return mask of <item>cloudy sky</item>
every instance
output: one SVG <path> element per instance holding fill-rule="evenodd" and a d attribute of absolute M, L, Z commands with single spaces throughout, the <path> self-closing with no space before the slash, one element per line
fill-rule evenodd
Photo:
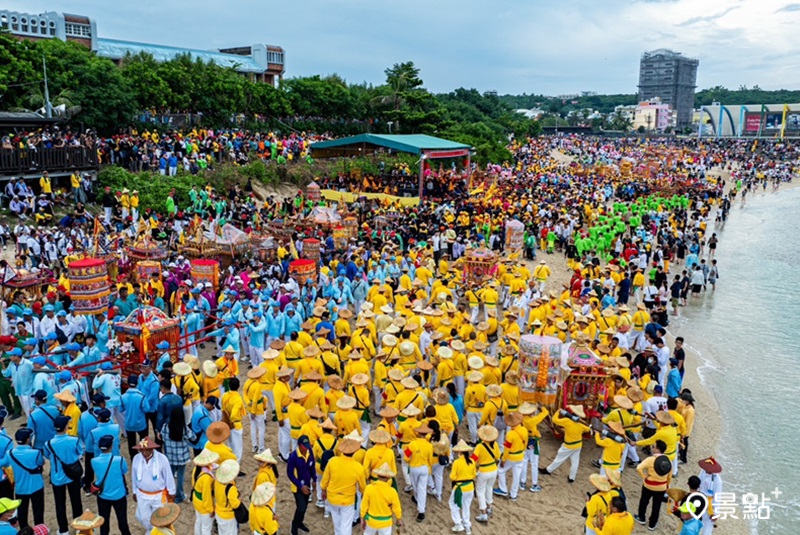
<path fill-rule="evenodd" d="M 3 8 L 29 12 L 61 10 L 94 18 L 101 37 L 206 49 L 264 42 L 286 48 L 287 76 L 336 73 L 353 82 L 382 83 L 384 69 L 393 63 L 411 60 L 419 67 L 427 88 L 442 93 L 461 86 L 507 93 L 542 93 L 551 95 L 587 91 L 603 93 L 636 93 L 639 55 L 648 49 L 669 48 L 700 60 L 698 88 L 720 85 L 733 88 L 743 85 L 772 89 L 800 87 L 800 39 L 796 38 L 800 20 L 800 0 L 392 0 L 306 0 L 302 2 L 195 0 L 191 2 L 168 0 L 131 2 L 6 0 Z"/>

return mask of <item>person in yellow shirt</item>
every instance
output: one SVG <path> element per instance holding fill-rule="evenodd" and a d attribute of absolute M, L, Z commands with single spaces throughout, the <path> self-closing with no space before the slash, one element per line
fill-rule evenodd
<path fill-rule="evenodd" d="M 483 373 L 479 371 L 471 371 L 467 376 L 469 383 L 464 396 L 464 404 L 471 443 L 477 443 L 478 438 L 477 433 L 483 409 L 488 399 L 486 395 L 486 387 L 482 384 L 483 378 Z"/>
<path fill-rule="evenodd" d="M 675 465 L 677 457 L 677 449 L 679 441 L 678 432 L 674 418 L 668 411 L 658 411 L 655 415 L 657 426 L 655 434 L 648 438 L 636 441 L 635 445 L 640 447 L 653 445 L 658 439 L 665 443 L 666 447 L 663 452 Z"/>
<path fill-rule="evenodd" d="M 265 482 L 256 487 L 251 496 L 249 512 L 249 524 L 252 531 L 261 535 L 276 535 L 280 526 L 275 515 L 273 502 L 275 497 L 276 484 Z"/>
<path fill-rule="evenodd" d="M 374 445 L 366 451 L 363 461 L 363 466 L 367 473 L 371 473 L 377 468 L 385 464 L 389 466 L 393 472 L 396 472 L 396 465 L 394 452 L 392 448 L 392 435 L 384 429 L 377 428 L 369 433 L 369 440 Z"/>
<path fill-rule="evenodd" d="M 123 220 L 126 220 L 128 218 L 130 209 L 130 197 L 129 195 L 130 191 L 126 188 L 124 188 L 119 198 L 119 202 L 121 207 Z"/>
<path fill-rule="evenodd" d="M 334 416 L 333 421 L 337 427 L 337 435 L 341 438 L 349 434 L 353 431 L 361 431 L 361 412 L 352 410 L 356 405 L 356 399 L 349 395 L 345 395 L 337 401 L 336 406 L 337 410 Z"/>
<path fill-rule="evenodd" d="M 662 447 L 666 449 L 666 444 L 661 440 L 655 440 L 651 449 L 652 455 L 637 465 L 636 470 L 643 481 L 643 485 L 638 508 L 638 514 L 633 518 L 643 525 L 647 521 L 648 526 L 652 531 L 657 526 L 660 514 L 661 504 L 666 501 L 666 492 L 670 486 L 672 479 L 672 468 L 670 459 L 662 452 Z M 645 519 L 647 508 L 652 499 L 652 506 L 649 519 Z"/>
<path fill-rule="evenodd" d="M 240 384 L 238 377 L 234 377 L 229 380 L 229 390 L 224 393 L 221 402 L 221 407 L 223 414 L 223 421 L 227 420 L 230 424 L 231 431 L 230 440 L 230 446 L 236 456 L 237 461 L 241 461 L 243 444 L 242 443 L 243 427 L 242 422 L 246 414 L 244 400 L 239 392 Z"/>
<path fill-rule="evenodd" d="M 138 209 L 140 201 L 139 196 L 139 192 L 135 189 L 130 196 L 130 204 L 132 220 L 135 224 L 139 222 L 139 211 Z"/>
<path fill-rule="evenodd" d="M 280 369 L 277 363 L 279 352 L 273 349 L 268 349 L 262 353 L 262 362 L 258 365 L 266 371 L 259 379 L 263 392 L 267 399 L 268 403 L 265 407 L 266 411 L 266 418 L 270 418 L 275 413 L 276 407 L 275 408 L 274 391 L 275 385 L 278 381 L 276 375 Z"/>
<path fill-rule="evenodd" d="M 206 431 L 206 435 L 208 439 L 205 448 L 218 455 L 219 457 L 218 463 L 228 460 L 236 460 L 236 457 L 232 449 L 228 446 L 227 441 L 230 436 L 230 429 L 229 425 L 221 421 L 210 423 Z"/>
<path fill-rule="evenodd" d="M 625 430 L 620 422 L 607 422 L 608 429 L 601 432 L 595 431 L 595 442 L 597 446 L 603 449 L 602 456 L 600 461 L 595 460 L 591 461 L 594 466 L 600 468 L 600 475 L 605 476 L 607 471 L 620 469 L 622 458 L 627 442 L 625 435 Z"/>
<path fill-rule="evenodd" d="M 272 454 L 270 449 L 268 448 L 252 457 L 258 462 L 259 468 L 253 483 L 253 492 L 259 486 L 266 483 L 277 485 L 278 476 L 277 461 Z M 273 498 L 269 504 L 274 509 L 275 501 Z"/>
<path fill-rule="evenodd" d="M 525 428 L 528 434 L 528 438 L 524 456 L 520 479 L 520 489 L 525 490 L 526 486 L 528 465 L 530 465 L 532 481 L 529 490 L 536 493 L 542 489 L 538 484 L 538 477 L 539 473 L 538 469 L 540 449 L 539 448 L 539 440 L 541 436 L 538 426 L 549 414 L 547 407 L 539 407 L 538 404 L 532 404 L 528 402 L 524 402 L 519 408 L 519 413 L 523 415 L 523 420 L 522 424 Z"/>
<path fill-rule="evenodd" d="M 511 412 L 504 415 L 504 422 L 507 428 L 503 445 L 503 451 L 497 477 L 498 487 L 494 492 L 496 495 L 508 497 L 512 500 L 516 500 L 518 496 L 525 452 L 528 441 L 528 431 L 523 425 L 524 416 L 518 412 Z M 506 474 L 510 470 L 512 477 L 510 490 L 507 486 Z"/>
<path fill-rule="evenodd" d="M 472 448 L 462 439 L 451 449 L 455 458 L 451 466 L 450 479 L 452 487 L 449 502 L 450 511 L 454 524 L 452 531 L 471 533 L 470 508 L 474 496 L 475 486 L 475 479 L 477 475 L 477 462 L 471 458 Z"/>
<path fill-rule="evenodd" d="M 215 481 L 214 476 L 214 471 L 220 458 L 218 454 L 205 448 L 201 453 L 194 457 L 193 462 L 199 470 L 193 479 L 192 494 L 192 504 L 195 510 L 195 532 L 201 535 L 211 535 L 214 521 L 214 501 L 213 490 Z"/>
<path fill-rule="evenodd" d="M 361 525 L 364 535 L 391 535 L 392 520 L 394 516 L 396 527 L 402 527 L 402 510 L 398 493 L 392 486 L 390 482 L 396 475 L 396 471 L 387 462 L 369 472 L 374 481 L 366 485 L 360 506 Z"/>
<path fill-rule="evenodd" d="M 584 423 L 586 416 L 582 406 L 578 405 L 567 405 L 566 410 L 562 410 L 552 416 L 552 422 L 563 429 L 564 433 L 563 442 L 559 449 L 555 458 L 548 467 L 539 469 L 540 474 L 550 475 L 567 460 L 570 459 L 570 470 L 568 478 L 568 482 L 574 482 L 576 477 L 579 465 L 584 433 L 590 432 L 591 428 Z"/>
<path fill-rule="evenodd" d="M 613 497 L 610 484 L 607 478 L 603 475 L 591 474 L 589 480 L 596 490 L 589 498 L 586 503 L 585 510 L 586 510 L 585 531 L 586 535 L 596 535 L 595 524 L 599 518 L 603 518 L 610 513 L 609 505 Z"/>
<path fill-rule="evenodd" d="M 492 425 L 498 430 L 499 434 L 498 442 L 503 442 L 504 431 L 506 427 L 504 423 L 503 417 L 508 411 L 508 405 L 502 397 L 503 389 L 497 384 L 491 384 L 486 387 L 487 401 L 483 407 L 479 424 L 481 426 Z"/>
<path fill-rule="evenodd" d="M 46 195 L 48 199 L 52 199 L 52 186 L 48 171 L 44 171 L 39 181 L 40 189 L 40 193 Z M 78 178 L 78 182 L 80 185 L 80 178 Z M 76 200 L 76 204 L 80 201 Z M 77 174 L 76 172 L 72 174 Z"/>
<path fill-rule="evenodd" d="M 240 466 L 238 462 L 229 459 L 222 461 L 215 472 L 214 495 L 215 517 L 220 535 L 230 535 L 238 532 L 238 528 L 235 517 L 234 510 L 242 503 L 240 494 L 236 484 L 236 479 L 240 471 Z"/>
<path fill-rule="evenodd" d="M 338 310 L 338 318 L 334 324 L 334 333 L 336 338 L 340 338 L 343 337 L 350 338 L 351 334 L 351 330 L 349 320 L 353 317 L 353 313 L 348 309 L 342 308 Z"/>
<path fill-rule="evenodd" d="M 472 455 L 472 459 L 476 462 L 478 471 L 477 478 L 476 491 L 480 513 L 476 518 L 477 522 L 488 523 L 489 514 L 493 501 L 493 487 L 497 477 L 498 465 L 501 455 L 497 441 L 499 437 L 498 429 L 491 425 L 484 425 L 478 429 L 479 442 Z"/>
<path fill-rule="evenodd" d="M 290 389 L 289 382 L 293 374 L 293 370 L 285 366 L 278 370 L 276 374 L 277 381 L 273 388 L 274 408 L 279 427 L 278 432 L 278 449 L 279 457 L 285 461 L 291 453 L 291 430 L 289 422 L 287 409 L 291 401 L 289 398 Z"/>
<path fill-rule="evenodd" d="M 291 446 L 292 451 L 297 448 L 297 440 L 301 435 L 301 428 L 309 419 L 306 409 L 302 404 L 308 394 L 300 388 L 296 388 L 289 393 L 289 398 L 291 402 L 287 408 L 287 414 L 290 426 Z"/>
<path fill-rule="evenodd" d="M 457 412 L 451 403 L 450 395 L 447 389 L 440 389 L 435 391 L 433 395 L 435 402 L 436 420 L 440 423 L 442 433 L 446 434 L 448 438 L 452 438 L 454 432 L 460 422 Z"/>
<path fill-rule="evenodd" d="M 268 400 L 264 393 L 262 384 L 260 380 L 268 371 L 264 368 L 260 366 L 248 370 L 247 377 L 243 389 L 243 397 L 246 411 L 249 417 L 252 452 L 256 453 L 264 450 L 264 437 L 266 425 L 266 416 Z"/>
<path fill-rule="evenodd" d="M 80 175 L 77 171 L 73 171 L 70 177 L 70 183 L 72 190 L 73 195 L 73 199 L 76 204 L 80 202 L 85 202 L 85 197 L 83 194 L 81 184 L 81 179 Z M 49 182 L 49 176 L 48 179 Z"/>
<path fill-rule="evenodd" d="M 541 260 L 538 265 L 534 269 L 532 274 L 539 287 L 539 291 L 544 294 L 546 283 L 548 279 L 552 272 L 548 266 L 545 260 Z"/>
<path fill-rule="evenodd" d="M 319 425 L 322 433 L 314 442 L 312 446 L 315 462 L 315 469 L 318 479 L 321 480 L 328 461 L 332 456 L 336 454 L 336 447 L 339 440 L 336 435 L 336 426 L 329 417 Z M 316 506 L 324 511 L 325 518 L 329 518 L 330 514 L 330 509 L 322 497 L 322 490 L 321 486 L 317 485 L 316 490 Z"/>
<path fill-rule="evenodd" d="M 365 492 L 366 485 L 366 475 L 363 465 L 354 459 L 353 455 L 361 449 L 361 441 L 345 439 L 338 442 L 337 451 L 341 454 L 330 459 L 324 471 L 320 485 L 322 489 L 322 497 L 329 505 L 335 533 L 347 533 L 351 531 L 355 513 L 355 507 L 356 494 Z"/>
<path fill-rule="evenodd" d="M 502 390 L 501 398 L 506 402 L 509 412 L 517 411 L 520 403 L 520 392 L 518 384 L 519 374 L 515 369 L 506 373 L 504 382 L 500 385 Z"/>
<path fill-rule="evenodd" d="M 625 501 L 621 496 L 616 496 L 611 499 L 609 509 L 610 513 L 595 524 L 597 531 L 597 535 L 629 535 L 633 532 L 634 526 L 634 518 L 627 510 Z"/>
<path fill-rule="evenodd" d="M 67 435 L 77 437 L 78 435 L 78 425 L 80 420 L 81 414 L 80 408 L 76 404 L 76 399 L 72 392 L 68 389 L 64 389 L 64 390 L 55 394 L 53 397 L 61 403 L 61 414 L 70 418 L 70 421 L 66 430 Z"/>
<path fill-rule="evenodd" d="M 693 429 L 695 418 L 695 411 L 693 395 L 689 389 L 683 389 L 680 394 L 678 399 L 679 405 L 678 411 L 683 416 L 686 430 L 679 448 L 679 457 L 681 462 L 686 463 L 688 454 L 689 440 Z"/>
<path fill-rule="evenodd" d="M 408 443 L 403 451 L 403 459 L 408 463 L 410 474 L 412 490 L 416 500 L 417 510 L 417 522 L 422 522 L 425 517 L 427 494 L 427 484 L 434 462 L 433 447 L 426 437 L 433 431 L 426 424 L 421 424 L 413 430 L 416 437 Z"/>
<path fill-rule="evenodd" d="M 229 346 L 223 350 L 223 356 L 219 358 L 215 361 L 219 374 L 222 378 L 222 389 L 229 390 L 228 383 L 231 378 L 238 376 L 239 370 L 237 361 L 235 357 L 236 350 Z"/>

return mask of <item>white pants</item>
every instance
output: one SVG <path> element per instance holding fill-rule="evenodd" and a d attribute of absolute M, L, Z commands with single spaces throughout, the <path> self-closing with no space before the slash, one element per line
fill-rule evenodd
<path fill-rule="evenodd" d="M 456 390 L 458 395 L 463 399 L 465 391 L 465 380 L 464 376 L 454 376 L 454 382 L 456 386 Z"/>
<path fill-rule="evenodd" d="M 408 464 L 405 460 L 401 445 L 397 445 L 400 449 L 401 463 L 401 468 L 400 472 L 402 473 L 403 480 L 406 487 L 411 486 L 410 472 L 410 468 Z"/>
<path fill-rule="evenodd" d="M 265 416 L 270 419 L 274 413 L 275 409 L 274 396 L 273 390 L 264 390 L 263 393 L 267 398 L 269 402 L 269 407 L 265 409 Z"/>
<path fill-rule="evenodd" d="M 624 450 L 620 466 L 620 473 L 625 469 L 626 463 L 628 459 L 636 463 L 640 463 L 640 459 L 636 447 L 629 444 L 627 444 Z"/>
<path fill-rule="evenodd" d="M 158 509 L 164 505 L 162 501 L 162 496 L 160 495 L 155 496 L 147 495 L 137 492 L 136 497 L 137 497 L 135 517 L 141 526 L 148 532 L 153 528 L 150 522 L 152 514 Z"/>
<path fill-rule="evenodd" d="M 466 492 L 462 492 L 462 504 L 460 508 L 455 504 L 455 491 L 452 491 L 449 499 L 449 505 L 452 519 L 454 523 L 455 527 L 463 527 L 467 529 L 471 528 L 470 515 L 470 509 L 474 496 L 474 491 Z"/>
<path fill-rule="evenodd" d="M 352 524 L 354 519 L 355 509 L 354 505 L 342 506 L 333 505 L 328 503 L 326 507 L 329 507 L 334 528 L 334 535 L 352 535 Z"/>
<path fill-rule="evenodd" d="M 480 306 L 478 305 L 479 306 L 469 307 L 471 308 L 470 319 L 470 323 L 474 324 L 477 323 L 478 316 L 479 314 Z"/>
<path fill-rule="evenodd" d="M 216 520 L 218 528 L 218 535 L 237 535 L 239 531 L 238 529 L 238 525 L 235 518 L 231 519 L 222 519 L 218 516 L 216 516 Z"/>
<path fill-rule="evenodd" d="M 361 434 L 363 438 L 362 447 L 366 449 L 368 446 L 368 442 L 369 440 L 368 435 L 371 429 L 371 424 L 368 422 L 362 420 L 360 423 L 361 425 Z"/>
<path fill-rule="evenodd" d="M 31 410 L 31 397 L 27 395 L 17 395 L 20 402 L 21 407 L 25 415 L 26 419 L 30 416 Z"/>
<path fill-rule="evenodd" d="M 431 470 L 431 474 L 429 482 L 429 487 L 431 487 L 438 501 L 441 501 L 442 495 L 444 466 L 442 465 L 435 459 L 434 464 Z"/>
<path fill-rule="evenodd" d="M 372 388 L 373 395 L 372 410 L 376 413 L 380 411 L 383 404 L 382 389 L 374 385 Z"/>
<path fill-rule="evenodd" d="M 425 513 L 426 508 L 427 488 L 427 483 L 429 472 L 428 466 L 422 466 L 420 467 L 414 467 L 410 468 L 411 483 L 417 502 L 417 509 L 418 513 Z"/>
<path fill-rule="evenodd" d="M 528 466 L 530 466 L 531 472 L 531 485 L 533 486 L 538 485 L 538 477 L 539 455 L 534 453 L 535 449 L 526 449 L 523 460 L 520 481 L 521 485 L 525 485 L 527 480 L 527 472 Z"/>
<path fill-rule="evenodd" d="M 247 329 L 239 328 L 240 338 L 240 346 L 243 358 L 247 359 L 250 355 L 250 348 L 248 331 Z"/>
<path fill-rule="evenodd" d="M 105 223 L 110 225 L 112 216 L 112 208 L 110 207 L 104 207 L 104 215 Z"/>
<path fill-rule="evenodd" d="M 252 365 L 255 367 L 259 366 L 263 362 L 262 355 L 265 349 L 262 347 L 251 346 L 249 348 L 249 354 Z"/>
<path fill-rule="evenodd" d="M 387 527 L 383 528 L 374 528 L 367 526 L 364 531 L 364 535 L 392 535 L 392 526 Z"/>
<path fill-rule="evenodd" d="M 503 492 L 509 492 L 509 497 L 514 498 L 518 496 L 521 475 L 523 468 L 523 461 L 518 461 L 514 462 L 510 461 L 506 461 L 504 466 L 498 469 L 498 487 Z M 510 471 L 512 477 L 510 490 L 507 488 L 506 473 Z"/>
<path fill-rule="evenodd" d="M 478 501 L 478 505 L 481 512 L 486 511 L 488 506 L 491 506 L 493 502 L 493 489 L 495 481 L 497 477 L 497 470 L 489 472 L 478 472 L 476 483 L 476 493 Z"/>
<path fill-rule="evenodd" d="M 481 416 L 481 412 L 467 412 L 466 415 L 467 422 L 471 440 L 472 443 L 477 443 L 478 439 L 477 433 L 480 420 Z"/>
<path fill-rule="evenodd" d="M 229 445 L 233 452 L 236 456 L 238 462 L 241 462 L 243 445 L 243 429 L 231 429 L 230 434 L 228 441 Z"/>
<path fill-rule="evenodd" d="M 184 404 L 182 408 L 183 408 L 184 417 L 186 422 L 190 422 L 192 421 L 193 409 L 193 405 L 191 402 L 188 404 Z"/>
<path fill-rule="evenodd" d="M 194 535 L 211 535 L 213 530 L 214 518 L 214 514 L 201 514 L 196 511 L 196 517 L 195 524 Z"/>
<path fill-rule="evenodd" d="M 289 420 L 283 420 L 283 426 L 279 427 L 278 438 L 278 448 L 280 455 L 287 461 L 291 451 L 291 430 Z"/>
<path fill-rule="evenodd" d="M 258 446 L 258 451 L 264 450 L 264 439 L 266 423 L 266 418 L 265 414 L 253 415 L 255 414 L 249 414 L 251 430 L 250 434 L 251 438 L 251 444 L 254 448 Z"/>
<path fill-rule="evenodd" d="M 557 453 L 556 457 L 547 468 L 548 472 L 552 473 L 566 461 L 570 459 L 570 467 L 569 478 L 573 480 L 576 478 L 579 465 L 581 450 L 580 448 L 576 449 L 568 449 L 562 444 Z"/>
<path fill-rule="evenodd" d="M 714 527 L 714 522 L 710 518 L 706 510 L 701 517 L 702 527 L 701 531 L 701 535 L 711 535 L 713 531 Z"/>

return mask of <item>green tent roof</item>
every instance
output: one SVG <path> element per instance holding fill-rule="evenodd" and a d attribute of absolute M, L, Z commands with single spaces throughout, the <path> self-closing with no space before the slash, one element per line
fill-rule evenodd
<path fill-rule="evenodd" d="M 421 134 L 405 135 L 394 135 L 363 134 L 355 136 L 311 144 L 311 150 L 323 150 L 365 144 L 369 144 L 409 153 L 420 154 L 424 151 L 433 150 L 446 150 L 469 149 L 469 145 L 459 143 L 435 137 Z"/>

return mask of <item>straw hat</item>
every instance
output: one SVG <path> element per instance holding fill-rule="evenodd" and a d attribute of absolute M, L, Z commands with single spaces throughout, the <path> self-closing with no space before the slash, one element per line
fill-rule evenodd
<path fill-rule="evenodd" d="M 199 359 L 193 355 L 185 355 L 183 359 L 185 363 L 189 364 L 193 371 L 194 370 L 199 370 L 201 365 Z"/>
<path fill-rule="evenodd" d="M 429 371 L 433 370 L 434 367 L 432 363 L 428 361 L 424 360 L 417 363 L 417 368 L 421 371 Z"/>
<path fill-rule="evenodd" d="M 389 379 L 393 380 L 394 381 L 402 381 L 402 380 L 405 376 L 405 375 L 401 369 L 397 368 L 394 368 L 390 369 L 387 375 Z"/>
<path fill-rule="evenodd" d="M 275 374 L 277 378 L 287 377 L 291 377 L 294 373 L 293 370 L 285 366 L 283 366 Z"/>
<path fill-rule="evenodd" d="M 414 417 L 419 415 L 422 411 L 414 404 L 410 404 L 399 413 L 406 417 Z"/>
<path fill-rule="evenodd" d="M 514 412 L 509 412 L 504 415 L 504 421 L 508 427 L 515 427 L 521 424 L 523 420 L 523 415 L 516 411 Z"/>
<path fill-rule="evenodd" d="M 468 367 L 473 370 L 481 370 L 484 366 L 484 361 L 481 357 L 477 356 L 470 356 L 468 359 Z"/>
<path fill-rule="evenodd" d="M 413 378 L 411 377 L 407 377 L 401 380 L 401 385 L 405 387 L 407 389 L 411 389 L 411 390 L 415 389 L 419 387 L 419 383 Z"/>
<path fill-rule="evenodd" d="M 361 448 L 361 440 L 353 440 L 347 437 L 346 437 L 340 441 L 337 447 L 337 450 L 346 455 L 353 454 Z"/>
<path fill-rule="evenodd" d="M 353 313 L 348 309 L 344 308 L 346 309 L 339 309 L 338 314 L 339 318 L 345 319 L 345 320 L 349 319 L 353 317 Z"/>
<path fill-rule="evenodd" d="M 150 518 L 151 525 L 155 527 L 169 527 L 177 520 L 180 514 L 180 506 L 174 503 L 167 503 L 153 512 Z"/>
<path fill-rule="evenodd" d="M 302 352 L 304 357 L 312 358 L 317 356 L 321 353 L 320 349 L 317 345 L 313 344 L 304 348 Z"/>
<path fill-rule="evenodd" d="M 620 395 L 615 395 L 613 398 L 614 403 L 621 409 L 629 410 L 633 408 L 633 401 L 626 396 Z"/>
<path fill-rule="evenodd" d="M 229 346 L 223 349 L 223 353 L 229 354 L 233 354 L 237 353 L 236 349 L 235 349 L 231 346 Z"/>
<path fill-rule="evenodd" d="M 313 308 L 313 316 L 317 317 L 321 317 L 326 311 L 327 310 L 323 307 L 318 306 Z"/>
<path fill-rule="evenodd" d="M 209 360 L 202 362 L 202 368 L 203 372 L 207 377 L 211 378 L 215 378 L 218 374 L 219 371 L 214 361 Z"/>
<path fill-rule="evenodd" d="M 637 387 L 629 387 L 626 393 L 628 398 L 634 403 L 642 401 L 644 399 L 644 395 L 641 389 Z"/>
<path fill-rule="evenodd" d="M 617 470 L 605 470 L 606 476 L 611 485 L 615 487 L 622 487 L 623 483 L 622 484 L 621 473 Z"/>
<path fill-rule="evenodd" d="M 418 435 L 424 435 L 429 434 L 433 432 L 433 430 L 425 424 L 424 423 L 414 428 L 414 432 Z"/>
<path fill-rule="evenodd" d="M 606 307 L 601 313 L 602 316 L 608 318 L 612 317 L 615 315 L 613 310 L 609 307 Z"/>
<path fill-rule="evenodd" d="M 274 496 L 275 495 L 276 487 L 273 483 L 265 482 L 256 487 L 251 496 L 251 504 L 255 506 L 267 506 Z"/>
<path fill-rule="evenodd" d="M 535 404 L 530 403 L 526 401 L 518 408 L 518 412 L 524 416 L 530 415 L 534 414 L 538 412 L 537 407 Z"/>
<path fill-rule="evenodd" d="M 481 381 L 482 381 L 484 376 L 482 372 L 478 371 L 471 371 L 467 376 L 467 380 L 472 383 L 477 383 Z"/>
<path fill-rule="evenodd" d="M 434 399 L 437 404 L 441 405 L 445 405 L 450 402 L 450 397 L 449 392 L 445 389 L 437 389 L 433 394 Z"/>
<path fill-rule="evenodd" d="M 376 429 L 371 431 L 368 436 L 370 441 L 374 444 L 383 444 L 387 443 L 391 441 L 391 436 L 388 432 L 383 429 Z"/>
<path fill-rule="evenodd" d="M 482 441 L 487 442 L 492 442 L 498 439 L 499 433 L 495 427 L 491 425 L 484 425 L 478 429 L 478 436 Z"/>
<path fill-rule="evenodd" d="M 610 353 L 611 351 L 610 347 L 606 344 L 602 343 L 597 345 L 597 351 L 601 354 L 606 355 Z"/>
<path fill-rule="evenodd" d="M 210 466 L 218 462 L 220 457 L 218 453 L 204 448 L 201 453 L 195 456 L 191 461 L 197 466 L 202 467 L 206 466 Z"/>
<path fill-rule="evenodd" d="M 385 418 L 396 418 L 401 412 L 394 407 L 388 406 L 384 408 L 379 412 L 378 411 L 378 416 Z"/>
<path fill-rule="evenodd" d="M 674 425 L 675 421 L 674 417 L 669 412 L 665 411 L 658 411 L 655 416 L 657 421 L 663 425 Z"/>
<path fill-rule="evenodd" d="M 405 317 L 399 316 L 401 317 L 397 317 L 392 320 L 392 324 L 400 328 L 406 327 L 405 326 L 407 322 L 407 321 Z"/>
<path fill-rule="evenodd" d="M 356 404 L 356 399 L 350 396 L 346 395 L 337 401 L 336 405 L 338 409 L 344 409 L 342 410 L 352 409 Z"/>
<path fill-rule="evenodd" d="M 227 440 L 230 435 L 230 427 L 225 423 L 220 421 L 211 423 L 206 430 L 206 434 L 208 441 L 214 444 L 219 444 Z"/>
<path fill-rule="evenodd" d="M 327 336 L 331 331 L 332 330 L 323 327 L 323 328 L 318 329 L 316 332 L 316 336 L 320 338 L 323 338 Z"/>
<path fill-rule="evenodd" d="M 355 326 L 361 328 L 368 327 L 369 323 L 366 318 L 362 317 L 361 317 L 355 322 Z"/>
<path fill-rule="evenodd" d="M 457 340 L 452 340 L 450 343 L 450 347 L 455 351 L 457 351 L 462 352 L 466 350 L 466 347 L 464 343 L 460 340 L 455 339 Z"/>
<path fill-rule="evenodd" d="M 410 356 L 414 354 L 415 346 L 413 342 L 408 341 L 404 341 L 399 344 L 399 352 L 402 356 L 406 357 Z"/>
<path fill-rule="evenodd" d="M 281 340 L 274 340 L 270 345 L 270 349 L 275 349 L 273 350 L 279 351 L 283 350 L 286 346 L 285 342 Z"/>
<path fill-rule="evenodd" d="M 404 327 L 404 331 L 410 332 L 414 332 L 418 330 L 420 327 L 418 323 L 414 321 L 410 322 L 408 322 Z"/>
<path fill-rule="evenodd" d="M 266 448 L 263 452 L 254 455 L 254 459 L 260 462 L 262 462 L 275 465 L 277 462 L 272 453 L 270 448 Z"/>
<path fill-rule="evenodd" d="M 489 330 L 489 326 L 488 322 L 484 321 L 477 323 L 476 330 L 480 332 L 484 332 Z"/>
<path fill-rule="evenodd" d="M 601 492 L 607 492 L 611 490 L 610 484 L 606 476 L 602 476 L 598 474 L 591 474 L 589 478 L 591 483 L 596 488 Z"/>
<path fill-rule="evenodd" d="M 324 417 L 327 415 L 317 406 L 315 406 L 310 409 L 307 410 L 306 413 L 310 418 L 314 418 L 315 419 Z"/>
<path fill-rule="evenodd" d="M 614 361 L 616 365 L 622 368 L 629 368 L 630 366 L 628 359 L 622 356 L 617 356 L 619 357 L 615 357 Z"/>
<path fill-rule="evenodd" d="M 265 360 L 272 360 L 276 359 L 280 356 L 280 352 L 278 350 L 272 349 L 268 349 L 262 353 L 262 359 Z"/>
<path fill-rule="evenodd" d="M 258 366 L 251 369 L 247 372 L 247 377 L 250 379 L 258 379 L 265 374 L 267 370 L 260 366 Z"/>
<path fill-rule="evenodd" d="M 488 356 L 484 359 L 485 366 L 486 365 L 491 367 L 495 367 L 499 366 L 499 361 L 496 357 Z"/>
<path fill-rule="evenodd" d="M 452 452 L 457 453 L 467 453 L 473 451 L 474 448 L 468 445 L 464 439 L 460 439 L 456 446 L 452 447 Z"/>
<path fill-rule="evenodd" d="M 303 400 L 308 396 L 308 392 L 298 388 L 293 389 L 288 395 L 289 398 L 294 401 L 299 401 Z"/>
<path fill-rule="evenodd" d="M 369 381 L 369 376 L 363 373 L 358 373 L 353 376 L 350 380 L 350 382 L 354 385 L 363 385 L 368 383 Z"/>
<path fill-rule="evenodd" d="M 345 386 L 342 378 L 337 375 L 332 375 L 327 378 L 327 383 L 329 387 L 335 390 L 342 390 Z"/>
<path fill-rule="evenodd" d="M 59 401 L 70 402 L 75 402 L 76 398 L 69 389 L 65 389 L 60 392 L 56 393 L 53 397 Z"/>
<path fill-rule="evenodd" d="M 388 463 L 384 463 L 380 466 L 372 470 L 372 475 L 376 477 L 385 478 L 392 478 L 397 474 L 389 467 Z"/>
<path fill-rule="evenodd" d="M 444 346 L 440 346 L 437 351 L 437 355 L 442 359 L 447 360 L 452 359 L 453 355 L 453 350 L 448 347 Z"/>
<path fill-rule="evenodd" d="M 431 334 L 431 340 L 434 341 L 438 341 L 444 338 L 444 334 L 440 331 L 436 331 Z"/>
<path fill-rule="evenodd" d="M 667 490 L 667 494 L 669 498 L 678 503 L 684 501 L 686 497 L 688 497 L 689 493 L 683 489 L 675 488 L 671 488 Z"/>
<path fill-rule="evenodd" d="M 395 335 L 401 332 L 401 328 L 397 325 L 391 324 L 386 329 L 386 333 L 393 335 Z"/>
<path fill-rule="evenodd" d="M 79 533 L 86 533 L 92 530 L 100 528 L 105 522 L 104 518 L 91 512 L 90 510 L 86 509 L 82 515 L 74 519 L 70 525 L 74 529 Z"/>
<path fill-rule="evenodd" d="M 314 324 L 312 322 L 308 321 L 304 321 L 300 326 L 303 330 L 310 330 L 314 328 Z"/>
<path fill-rule="evenodd" d="M 324 430 L 336 430 L 337 426 L 334 424 L 330 418 L 328 418 L 320 424 L 320 427 Z"/>
<path fill-rule="evenodd" d="M 567 410 L 569 411 L 580 418 L 585 419 L 586 417 L 583 406 L 579 405 L 567 405 Z"/>
<path fill-rule="evenodd" d="M 707 474 L 717 474 L 722 472 L 722 466 L 714 457 L 710 457 L 698 461 L 698 465 L 700 469 L 704 470 Z"/>
<path fill-rule="evenodd" d="M 608 423 L 607 424 L 608 428 L 614 433 L 621 436 L 625 436 L 625 430 L 621 423 L 617 422 L 610 422 Z"/>
<path fill-rule="evenodd" d="M 519 374 L 517 371 L 511 370 L 506 373 L 505 382 L 509 384 L 510 385 L 517 385 L 518 383 L 519 378 Z"/>
<path fill-rule="evenodd" d="M 227 484 L 233 482 L 240 472 L 240 465 L 236 460 L 228 459 L 223 461 L 217 469 L 214 476 L 217 481 L 222 484 Z"/>
<path fill-rule="evenodd" d="M 394 335 L 390 334 L 387 334 L 383 336 L 382 341 L 382 345 L 385 347 L 393 347 L 397 346 L 398 342 L 398 340 Z"/>
<path fill-rule="evenodd" d="M 314 382 L 323 380 L 324 378 L 317 370 L 312 370 L 302 375 L 302 381 L 310 381 Z"/>
<path fill-rule="evenodd" d="M 498 397 L 502 395 L 502 389 L 499 385 L 495 384 L 493 384 L 486 387 L 486 395 L 491 398 L 494 397 Z"/>
<path fill-rule="evenodd" d="M 473 345 L 473 349 L 478 352 L 481 352 L 488 348 L 489 346 L 485 343 L 481 341 L 476 341 Z"/>

